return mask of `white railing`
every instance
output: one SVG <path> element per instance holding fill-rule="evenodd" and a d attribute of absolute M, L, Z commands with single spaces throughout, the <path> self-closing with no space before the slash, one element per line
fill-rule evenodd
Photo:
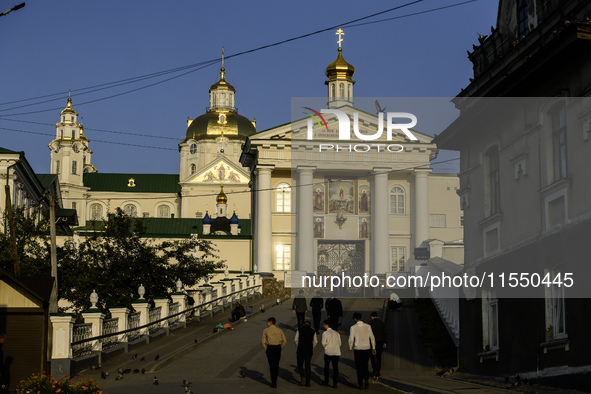
<path fill-rule="evenodd" d="M 258 275 L 249 277 L 245 275 L 235 279 L 240 281 L 240 286 L 236 286 L 230 280 L 215 284 L 216 288 L 209 285 L 201 286 L 196 292 L 194 305 L 188 307 L 185 293 L 179 292 L 171 294 L 172 303 L 166 298 L 156 299 L 158 307 L 150 309 L 145 299 L 133 304 L 136 311 L 132 313 L 126 308 L 113 308 L 111 312 L 114 318 L 104 319 L 105 315 L 98 310 L 87 312 L 84 317 L 87 322 L 83 324 L 65 324 L 63 316 L 52 316 L 52 325 L 62 327 L 72 330 L 72 336 L 67 335 L 53 336 L 53 346 L 64 346 L 71 349 L 70 353 L 51 358 L 75 358 L 94 353 L 98 353 L 118 345 L 123 345 L 154 333 L 164 328 L 167 333 L 170 327 L 186 324 L 188 318 L 199 318 L 204 314 L 212 315 L 217 312 L 223 312 L 226 306 L 241 300 L 248 301 L 262 294 L 262 278 Z M 99 324 L 100 330 L 93 331 L 93 324 Z M 239 290 L 232 292 L 232 288 Z"/>

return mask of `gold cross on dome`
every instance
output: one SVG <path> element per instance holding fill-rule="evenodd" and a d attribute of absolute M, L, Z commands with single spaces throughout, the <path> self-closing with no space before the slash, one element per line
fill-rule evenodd
<path fill-rule="evenodd" d="M 336 32 L 335 34 L 339 36 L 339 38 L 337 42 L 339 46 L 340 49 L 342 40 L 343 42 L 342 35 L 346 35 L 340 27 Z"/>

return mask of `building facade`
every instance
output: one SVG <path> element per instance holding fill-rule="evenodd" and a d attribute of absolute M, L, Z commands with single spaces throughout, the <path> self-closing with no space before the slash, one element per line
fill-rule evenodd
<path fill-rule="evenodd" d="M 460 363 L 467 371 L 491 374 L 519 373 L 521 377 L 537 377 L 591 370 L 590 347 L 587 334 L 591 321 L 588 311 L 591 306 L 588 296 L 580 297 L 586 284 L 578 282 L 578 287 L 566 286 L 565 275 L 584 267 L 588 258 L 585 236 L 591 229 L 589 150 L 591 75 L 591 7 L 588 1 L 549 1 L 500 0 L 497 27 L 487 36 L 481 36 L 480 43 L 469 56 L 474 66 L 474 79 L 453 101 L 461 113 L 459 118 L 435 140 L 439 147 L 460 151 L 460 188 L 458 192 L 463 207 L 465 228 L 465 270 L 469 272 L 526 273 L 552 278 L 551 282 L 541 286 L 524 286 L 521 292 L 510 293 L 498 288 L 487 288 L 480 293 L 471 291 L 461 303 Z M 577 275 L 579 281 L 587 276 Z"/>

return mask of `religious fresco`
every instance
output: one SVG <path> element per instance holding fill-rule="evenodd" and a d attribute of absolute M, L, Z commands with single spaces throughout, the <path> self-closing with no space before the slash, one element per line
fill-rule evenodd
<path fill-rule="evenodd" d="M 365 185 L 359 187 L 359 193 L 358 197 L 359 201 L 359 205 L 358 210 L 359 214 L 369 214 L 370 212 L 370 190 L 369 186 Z"/>
<path fill-rule="evenodd" d="M 355 209 L 355 181 L 351 180 L 329 180 L 328 184 L 329 186 L 329 194 L 328 201 L 329 213 L 348 213 L 353 214 Z"/>
<path fill-rule="evenodd" d="M 221 161 L 216 164 L 212 166 L 205 170 L 194 179 L 193 178 L 192 182 L 208 182 L 231 183 L 248 183 L 249 179 L 232 166 L 225 161 Z"/>
<path fill-rule="evenodd" d="M 369 239 L 370 237 L 370 217 L 360 217 L 359 220 L 359 238 L 362 239 Z"/>
<path fill-rule="evenodd" d="M 324 238 L 324 217 L 316 216 L 314 216 L 314 228 L 313 230 L 314 238 Z"/>
<path fill-rule="evenodd" d="M 325 211 L 325 200 L 324 185 L 314 185 L 313 190 L 313 201 L 314 213 L 324 213 Z"/>

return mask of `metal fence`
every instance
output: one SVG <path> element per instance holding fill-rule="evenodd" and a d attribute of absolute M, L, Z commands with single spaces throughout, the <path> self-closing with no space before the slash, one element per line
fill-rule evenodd
<path fill-rule="evenodd" d="M 117 318 L 112 318 L 110 319 L 105 319 L 103 322 L 103 335 L 115 334 L 120 330 L 118 325 L 119 319 Z M 103 339 L 102 346 L 102 350 L 106 350 L 115 346 L 119 344 L 118 335 L 110 335 Z"/>
<path fill-rule="evenodd" d="M 91 338 L 92 332 L 92 323 L 83 323 L 81 324 L 74 324 L 73 329 L 73 342 L 83 341 Z M 74 358 L 79 357 L 86 355 L 91 354 L 92 348 L 92 341 L 86 341 L 72 346 L 72 353 Z"/>
<path fill-rule="evenodd" d="M 134 312 L 129 315 L 129 319 L 128 326 L 129 328 L 128 341 L 132 341 L 139 338 L 140 336 L 140 332 L 139 328 L 140 324 L 140 313 L 138 312 Z"/>

